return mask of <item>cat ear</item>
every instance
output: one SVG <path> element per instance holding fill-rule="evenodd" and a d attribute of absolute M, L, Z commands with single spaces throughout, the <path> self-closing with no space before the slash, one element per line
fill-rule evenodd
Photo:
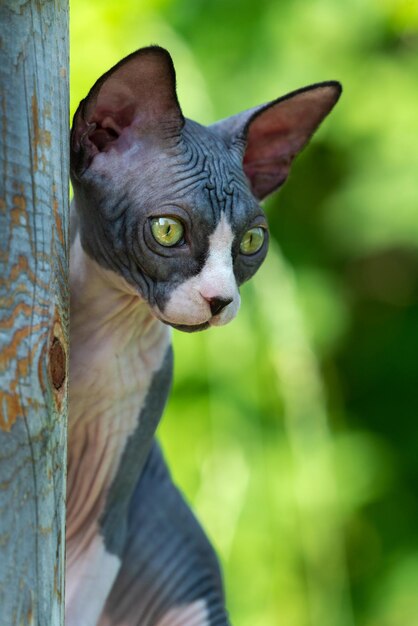
<path fill-rule="evenodd" d="M 87 168 L 95 155 L 100 152 L 106 152 L 112 147 L 122 149 L 126 143 L 121 140 L 127 137 L 127 133 L 132 132 L 139 136 L 149 135 L 172 136 L 181 130 L 184 120 L 177 98 L 175 86 L 175 72 L 171 57 L 166 50 L 157 46 L 152 46 L 137 51 L 123 59 L 100 78 L 94 85 L 87 96 L 80 104 L 75 114 L 71 134 L 71 160 L 72 170 L 79 174 Z"/>
<path fill-rule="evenodd" d="M 243 169 L 249 181 L 253 193 L 260 201 L 283 184 L 288 176 L 292 160 L 305 146 L 314 132 L 339 99 L 342 89 L 340 83 L 332 81 L 313 85 L 288 94 L 276 100 L 213 124 L 210 128 L 223 137 L 229 145 L 244 145 L 243 162 Z"/>

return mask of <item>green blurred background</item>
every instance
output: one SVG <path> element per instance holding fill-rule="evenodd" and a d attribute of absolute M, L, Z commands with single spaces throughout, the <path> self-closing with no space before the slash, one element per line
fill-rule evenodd
<path fill-rule="evenodd" d="M 273 239 L 268 259 L 254 279 L 242 289 L 243 304 L 238 318 L 229 326 L 190 336 L 175 332 L 176 383 L 159 433 L 173 473 L 197 512 L 222 559 L 232 623 L 241 626 L 414 626 L 418 624 L 418 190 L 418 3 L 413 0 L 127 0 L 71 0 L 71 112 L 98 76 L 127 53 L 154 42 L 170 49 L 177 69 L 179 97 L 186 115 L 206 124 L 315 81 L 338 79 L 345 85 L 342 100 L 299 159 L 284 189 L 266 204 Z"/>

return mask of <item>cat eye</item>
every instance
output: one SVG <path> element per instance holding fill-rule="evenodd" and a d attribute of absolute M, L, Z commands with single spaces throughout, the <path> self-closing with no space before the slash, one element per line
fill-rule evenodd
<path fill-rule="evenodd" d="M 261 227 L 253 227 L 246 232 L 242 238 L 240 245 L 240 252 L 245 255 L 250 255 L 254 254 L 260 250 L 263 245 L 265 237 L 265 229 Z"/>
<path fill-rule="evenodd" d="M 184 233 L 184 227 L 180 220 L 172 217 L 164 216 L 151 218 L 151 229 L 154 239 L 161 245 L 167 247 L 172 247 L 182 242 Z"/>

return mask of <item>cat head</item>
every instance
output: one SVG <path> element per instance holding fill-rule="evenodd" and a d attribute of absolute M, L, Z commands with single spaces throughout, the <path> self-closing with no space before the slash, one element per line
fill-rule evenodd
<path fill-rule="evenodd" d="M 285 182 L 293 160 L 337 101 L 341 92 L 339 83 L 329 82 L 313 85 L 206 127 L 183 117 L 176 95 L 174 66 L 167 50 L 153 46 L 139 50 L 121 61 L 98 80 L 75 112 L 71 136 L 71 172 L 82 247 L 87 254 L 102 266 L 119 274 L 147 301 L 156 317 L 173 326 L 187 331 L 200 330 L 209 326 L 225 324 L 235 316 L 239 307 L 239 286 L 253 275 L 264 260 L 268 246 L 268 226 L 259 202 Z"/>

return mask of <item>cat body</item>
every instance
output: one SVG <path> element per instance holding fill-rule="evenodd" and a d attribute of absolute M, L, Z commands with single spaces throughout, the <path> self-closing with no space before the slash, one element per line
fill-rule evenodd
<path fill-rule="evenodd" d="M 269 229 L 259 201 L 285 181 L 292 159 L 339 98 L 339 83 L 321 83 L 206 128 L 183 117 L 176 97 L 174 69 L 168 52 L 154 45 L 131 54 L 98 80 L 75 114 L 71 139 L 71 169 L 74 192 L 73 225 L 70 268 L 71 306 L 70 405 L 68 463 L 66 625 L 71 626 L 219 626 L 229 624 L 218 561 L 206 537 L 171 480 L 154 435 L 169 392 L 172 373 L 171 326 L 190 333 L 230 322 L 240 306 L 239 285 L 253 275 L 267 254 Z"/>

